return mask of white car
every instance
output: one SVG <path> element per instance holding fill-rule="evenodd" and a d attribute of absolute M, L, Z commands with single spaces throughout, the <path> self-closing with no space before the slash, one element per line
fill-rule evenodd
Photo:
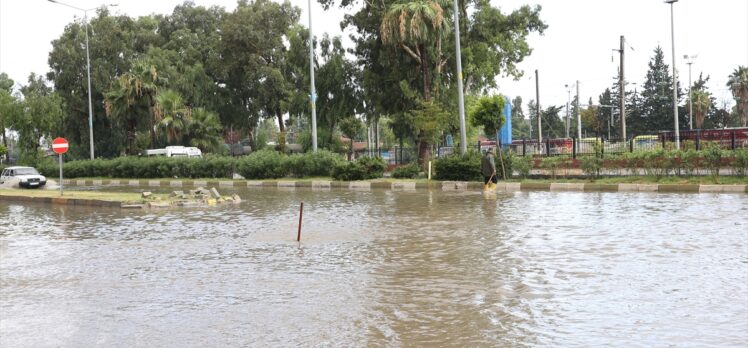
<path fill-rule="evenodd" d="M 34 167 L 28 167 L 14 166 L 5 168 L 0 175 L 0 184 L 3 184 L 7 182 L 16 183 L 23 188 L 37 188 L 45 185 L 47 180 L 44 176 L 40 174 Z"/>

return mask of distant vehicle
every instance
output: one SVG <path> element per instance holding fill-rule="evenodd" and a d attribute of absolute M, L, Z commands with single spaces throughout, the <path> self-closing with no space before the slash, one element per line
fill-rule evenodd
<path fill-rule="evenodd" d="M 152 149 L 144 150 L 142 154 L 145 156 L 155 156 L 178 157 L 202 157 L 202 153 L 200 149 L 196 147 L 172 146 L 167 146 L 166 148 L 160 149 Z"/>
<path fill-rule="evenodd" d="M 0 184 L 5 184 L 6 182 L 13 183 L 17 183 L 19 187 L 26 188 L 37 188 L 45 185 L 47 181 L 45 177 L 38 172 L 34 167 L 28 167 L 14 166 L 5 168 L 0 175 Z"/>

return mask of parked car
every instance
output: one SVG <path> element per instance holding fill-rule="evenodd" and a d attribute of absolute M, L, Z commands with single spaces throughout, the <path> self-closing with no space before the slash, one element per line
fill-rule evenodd
<path fill-rule="evenodd" d="M 14 166 L 5 168 L 0 175 L 0 184 L 5 184 L 6 182 L 15 183 L 17 182 L 18 186 L 24 188 L 37 188 L 45 185 L 47 181 L 45 177 L 38 172 L 35 168 L 31 167 Z"/>

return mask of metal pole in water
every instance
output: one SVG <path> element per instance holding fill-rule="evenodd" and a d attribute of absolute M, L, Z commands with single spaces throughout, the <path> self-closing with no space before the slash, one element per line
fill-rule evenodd
<path fill-rule="evenodd" d="M 300 206 L 299 221 L 298 228 L 297 241 L 300 241 L 301 233 L 302 222 L 303 212 L 303 202 L 301 202 Z"/>

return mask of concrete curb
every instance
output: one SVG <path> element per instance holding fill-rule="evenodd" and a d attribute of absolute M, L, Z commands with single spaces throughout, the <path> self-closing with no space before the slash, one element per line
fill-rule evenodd
<path fill-rule="evenodd" d="M 227 188 L 236 187 L 259 188 L 279 188 L 290 190 L 301 188 L 309 188 L 316 190 L 347 189 L 361 191 L 370 191 L 376 189 L 403 191 L 430 190 L 452 191 L 483 190 L 483 182 L 449 181 L 416 182 L 362 181 L 297 181 L 287 180 L 273 181 L 251 180 L 236 180 L 232 181 L 220 180 L 207 181 L 203 180 L 84 180 L 66 179 L 62 182 L 67 186 L 121 186 L 144 187 L 210 187 Z M 568 183 L 498 182 L 496 191 L 547 191 L 610 192 L 652 192 L 675 193 L 748 193 L 748 185 L 715 185 L 683 184 L 627 184 Z"/>

